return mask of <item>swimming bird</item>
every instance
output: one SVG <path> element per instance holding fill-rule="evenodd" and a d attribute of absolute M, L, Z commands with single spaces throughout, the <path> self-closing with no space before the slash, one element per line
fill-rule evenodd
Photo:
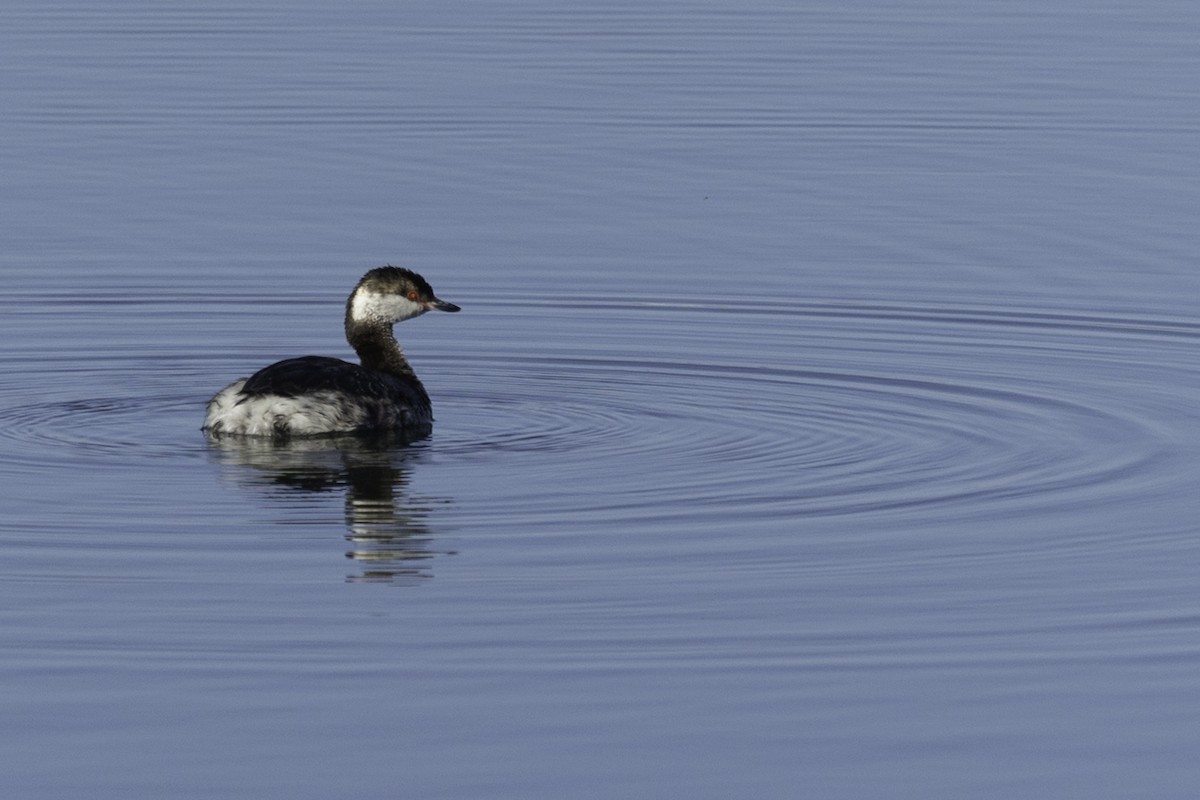
<path fill-rule="evenodd" d="M 202 430 L 213 436 L 239 436 L 285 438 L 334 434 L 392 432 L 409 439 L 427 435 L 433 422 L 430 398 L 395 339 L 393 325 L 432 310 L 458 312 L 459 306 L 438 299 L 426 279 L 406 268 L 383 266 L 366 272 L 346 301 L 344 328 L 347 340 L 359 356 L 361 365 L 330 357 L 311 355 L 279 361 L 223 388 L 209 401 Z"/>

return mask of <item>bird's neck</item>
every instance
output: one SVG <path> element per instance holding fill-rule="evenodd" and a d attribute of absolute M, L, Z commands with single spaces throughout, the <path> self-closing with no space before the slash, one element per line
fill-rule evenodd
<path fill-rule="evenodd" d="M 391 324 L 372 322 L 357 322 L 349 319 L 346 324 L 346 338 L 358 355 L 363 367 L 388 373 L 400 377 L 417 380 L 415 373 L 409 364 L 395 338 Z"/>

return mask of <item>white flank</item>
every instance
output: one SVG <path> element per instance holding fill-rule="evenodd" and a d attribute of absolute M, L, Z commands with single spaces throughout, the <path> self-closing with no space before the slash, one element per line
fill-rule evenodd
<path fill-rule="evenodd" d="M 253 436 L 273 436 L 285 431 L 290 435 L 302 436 L 355 431 L 364 422 L 365 412 L 358 404 L 345 402 L 345 398 L 332 391 L 317 392 L 297 397 L 283 397 L 276 395 L 264 395 L 246 398 L 238 394 L 245 382 L 242 378 L 215 395 L 208 405 L 204 428 L 214 433 Z"/>

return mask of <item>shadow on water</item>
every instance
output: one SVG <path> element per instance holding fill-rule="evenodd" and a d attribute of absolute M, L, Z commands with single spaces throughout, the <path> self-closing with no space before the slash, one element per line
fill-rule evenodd
<path fill-rule="evenodd" d="M 239 485 L 272 501 L 293 502 L 297 496 L 312 496 L 344 491 L 345 540 L 351 545 L 345 556 L 359 563 L 363 571 L 346 579 L 351 582 L 414 583 L 433 577 L 427 563 L 435 556 L 452 554 L 431 549 L 433 530 L 429 521 L 435 506 L 445 500 L 417 499 L 409 493 L 410 472 L 420 453 L 398 440 L 349 436 L 281 441 L 206 437 L 211 455 Z"/>

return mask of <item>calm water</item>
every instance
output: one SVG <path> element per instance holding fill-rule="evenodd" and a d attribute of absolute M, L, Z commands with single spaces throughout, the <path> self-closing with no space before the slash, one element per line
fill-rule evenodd
<path fill-rule="evenodd" d="M 1200 493 L 1200 268 L 1200 12 L 1194 4 L 952 3 L 516 3 L 294 4 L 9 3 L 0 30 L 0 275 L 0 788 L 7 797 L 1047 797 L 1195 797 L 1200 788 Z M 349 353 L 339 331 L 343 298 L 364 270 L 389 261 L 416 268 L 463 314 L 426 316 L 397 330 L 435 402 L 435 434 L 414 446 L 207 444 L 198 430 L 207 396 L 234 378 L 286 355 Z"/>

